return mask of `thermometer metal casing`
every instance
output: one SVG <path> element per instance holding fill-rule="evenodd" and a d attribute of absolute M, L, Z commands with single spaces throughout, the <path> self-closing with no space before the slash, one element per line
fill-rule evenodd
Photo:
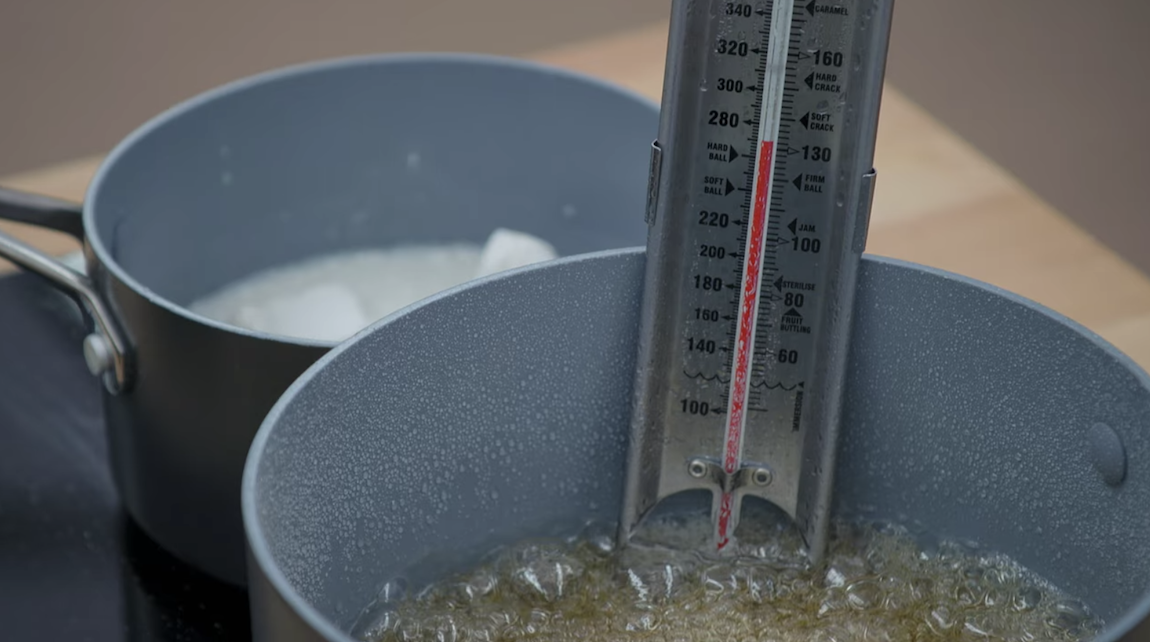
<path fill-rule="evenodd" d="M 768 500 L 794 517 L 815 559 L 825 550 L 856 273 L 865 241 L 875 176 L 872 164 L 893 0 L 673 1 L 659 138 L 653 146 L 647 217 L 650 226 L 631 441 L 620 538 L 625 543 L 648 512 L 667 496 L 694 489 L 713 490 L 716 547 L 725 548 L 733 535 L 744 495 Z"/>

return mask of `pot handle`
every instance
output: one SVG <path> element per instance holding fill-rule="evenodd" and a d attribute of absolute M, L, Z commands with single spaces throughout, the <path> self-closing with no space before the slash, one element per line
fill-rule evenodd
<path fill-rule="evenodd" d="M 82 241 L 84 237 L 81 206 L 70 202 L 41 195 L 22 192 L 0 187 L 0 219 L 4 219 L 29 224 L 62 232 Z"/>
<path fill-rule="evenodd" d="M 129 353 L 126 339 L 108 305 L 99 295 L 91 279 L 87 276 L 40 251 L 0 231 L 0 257 L 8 260 L 26 270 L 47 279 L 49 283 L 78 302 L 94 321 L 96 331 L 86 337 L 83 344 L 85 360 L 92 374 L 101 377 L 106 388 L 114 394 L 125 392 L 130 388 Z M 0 218 L 64 232 L 82 241 L 84 237 L 81 205 L 48 197 L 20 192 L 0 187 Z"/>

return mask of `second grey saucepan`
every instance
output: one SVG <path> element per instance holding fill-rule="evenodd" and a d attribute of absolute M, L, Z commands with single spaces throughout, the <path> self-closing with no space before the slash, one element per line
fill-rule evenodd
<path fill-rule="evenodd" d="M 573 258 L 496 277 L 443 294 L 382 321 L 325 356 L 300 378 L 274 407 L 255 439 L 243 480 L 244 519 L 249 541 L 252 617 L 257 642 L 276 640 L 348 642 L 353 624 L 387 581 L 404 575 L 415 591 L 434 576 L 466 567 L 494 546 L 527 537 L 574 533 L 589 519 L 617 521 L 621 502 L 644 262 L 641 249 Z M 1150 468 L 1150 376 L 1097 336 L 1032 302 L 969 279 L 910 264 L 867 256 L 860 271 L 835 492 L 835 513 L 900 522 L 935 534 L 974 542 L 1010 556 L 1085 602 L 1108 622 L 1102 641 L 1150 639 Z M 484 457 L 496 442 L 508 453 Z"/>
<path fill-rule="evenodd" d="M 176 107 L 136 131 L 112 152 L 94 179 L 83 207 L 0 189 L 0 216 L 61 230 L 85 241 L 87 276 L 0 234 L 0 255 L 46 278 L 81 301 L 96 323 L 84 348 L 90 364 L 106 382 L 105 407 L 114 477 L 127 510 L 151 537 L 183 560 L 235 584 L 244 581 L 244 553 L 238 490 L 244 457 L 260 421 L 291 382 L 334 344 L 275 336 L 219 323 L 190 312 L 189 303 L 254 272 L 330 252 L 418 243 L 482 242 L 498 226 L 543 237 L 564 255 L 643 244 L 647 233 L 642 220 L 650 145 L 657 132 L 658 108 L 654 103 L 594 79 L 516 60 L 466 55 L 415 54 L 346 59 L 281 70 L 227 85 Z"/>

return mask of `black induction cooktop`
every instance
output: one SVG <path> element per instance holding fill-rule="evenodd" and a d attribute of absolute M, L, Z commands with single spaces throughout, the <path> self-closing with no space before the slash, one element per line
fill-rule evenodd
<path fill-rule="evenodd" d="M 243 591 L 200 574 L 164 552 L 136 527 L 119 504 L 109 469 L 98 382 L 88 374 L 80 351 L 85 329 L 76 307 L 37 278 L 27 275 L 0 277 L 0 639 L 7 641 L 69 640 L 74 642 L 250 640 L 247 598 Z"/>

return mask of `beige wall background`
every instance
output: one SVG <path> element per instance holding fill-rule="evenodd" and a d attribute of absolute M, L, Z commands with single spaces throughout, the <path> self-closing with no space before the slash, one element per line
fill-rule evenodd
<path fill-rule="evenodd" d="M 1150 55 L 1150 2 L 1137 0 L 897 0 L 888 75 L 892 82 L 990 157 L 1019 177 L 1028 187 L 1144 271 L 1150 271 Z"/>
<path fill-rule="evenodd" d="M 515 55 L 664 20 L 669 12 L 669 0 L 308 0 L 0 0 L 0 176 L 105 150 L 146 119 L 174 103 L 220 83 L 263 70 L 312 59 L 380 51 L 453 50 Z M 1150 270 L 1150 213 L 1142 186 L 1150 181 L 1150 36 L 1150 4 L 1142 0 L 897 0 L 888 79 L 1058 208 L 1145 270 Z"/>
<path fill-rule="evenodd" d="M 514 55 L 666 19 L 669 3 L 663 0 L 25 0 L 0 0 L 0 176 L 108 149 L 143 121 L 177 102 L 219 84 L 268 69 L 321 58 L 388 51 L 468 51 Z"/>

